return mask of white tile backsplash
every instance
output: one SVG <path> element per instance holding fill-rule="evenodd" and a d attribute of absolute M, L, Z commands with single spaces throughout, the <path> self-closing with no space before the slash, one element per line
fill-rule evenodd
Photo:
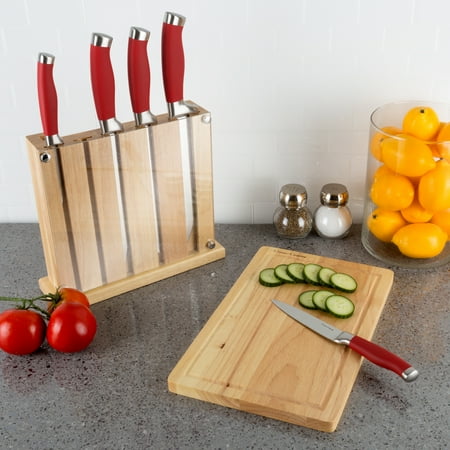
<path fill-rule="evenodd" d="M 54 74 L 59 97 L 60 134 L 68 134 L 97 127 L 89 76 L 89 47 L 91 33 L 99 30 L 115 37 L 111 54 L 115 72 L 117 117 L 124 122 L 132 119 L 127 81 L 126 50 L 129 27 L 135 25 L 151 29 L 149 51 L 152 74 L 151 104 L 155 113 L 165 111 L 160 59 L 161 20 L 166 9 L 176 11 L 188 17 L 183 35 L 186 57 L 185 95 L 210 110 L 212 114 L 215 219 L 223 223 L 269 223 L 278 204 L 278 191 L 283 184 L 293 182 L 305 184 L 312 210 L 317 206 L 320 187 L 333 180 L 347 185 L 350 193 L 350 206 L 356 222 L 362 220 L 369 115 L 374 108 L 386 102 L 408 99 L 450 101 L 450 29 L 448 25 L 450 3 L 445 0 L 280 0 L 276 2 L 265 0 L 189 0 L 112 2 L 108 0 L 19 0 L 0 0 L 0 53 L 2 60 L 0 71 L 0 190 L 0 221 L 36 221 L 37 217 L 23 137 L 41 130 L 36 93 L 36 57 L 42 50 L 56 55 Z"/>

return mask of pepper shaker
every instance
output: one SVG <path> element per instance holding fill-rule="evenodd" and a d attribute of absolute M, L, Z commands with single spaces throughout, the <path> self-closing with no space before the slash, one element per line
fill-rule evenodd
<path fill-rule="evenodd" d="M 313 225 L 313 220 L 312 215 L 309 209 L 306 205 L 307 201 L 307 193 L 305 187 L 299 184 L 286 184 L 281 189 L 279 195 L 280 206 L 274 211 L 273 222 L 277 233 L 280 237 L 292 239 L 305 238 L 310 232 Z"/>
<path fill-rule="evenodd" d="M 336 183 L 330 183 L 323 186 L 320 193 L 320 199 L 321 205 L 316 210 L 314 214 L 314 228 L 318 235 L 325 238 L 337 239 L 345 237 L 348 233 L 352 224 L 352 216 L 350 211 L 346 205 L 349 197 L 347 189 L 344 185 Z"/>

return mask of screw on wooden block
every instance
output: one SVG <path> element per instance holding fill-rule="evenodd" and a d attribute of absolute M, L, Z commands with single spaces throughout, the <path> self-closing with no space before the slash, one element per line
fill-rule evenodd
<path fill-rule="evenodd" d="M 205 124 L 209 124 L 211 121 L 211 115 L 209 114 L 204 114 L 201 119 L 201 121 Z"/>
<path fill-rule="evenodd" d="M 214 249 L 216 245 L 215 241 L 211 239 L 209 239 L 206 244 L 206 247 L 209 249 Z"/>
<path fill-rule="evenodd" d="M 40 156 L 40 161 L 44 163 L 48 163 L 51 159 L 51 154 L 50 154 L 46 152 L 41 152 L 39 158 Z"/>

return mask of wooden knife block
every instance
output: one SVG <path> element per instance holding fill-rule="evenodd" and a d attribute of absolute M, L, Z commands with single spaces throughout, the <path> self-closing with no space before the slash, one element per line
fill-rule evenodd
<path fill-rule="evenodd" d="M 64 144 L 58 148 L 46 147 L 42 134 L 27 136 L 27 144 L 47 273 L 46 277 L 39 279 L 39 286 L 44 293 L 53 291 L 60 286 L 74 287 L 85 292 L 92 304 L 225 257 L 225 249 L 215 240 L 214 227 L 210 113 L 199 106 L 199 113 L 186 119 L 190 138 L 190 163 L 193 206 L 193 225 L 191 231 L 186 229 L 186 202 L 183 189 L 183 177 L 180 120 L 169 121 L 167 114 L 157 116 L 158 122 L 150 127 L 136 128 L 134 122 L 124 123 L 124 131 L 114 136 L 103 136 L 98 129 L 63 137 Z"/>

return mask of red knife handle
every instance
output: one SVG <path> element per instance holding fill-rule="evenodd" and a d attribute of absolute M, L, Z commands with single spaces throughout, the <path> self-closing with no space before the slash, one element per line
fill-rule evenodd
<path fill-rule="evenodd" d="M 150 32 L 141 28 L 133 27 L 131 30 L 128 45 L 128 69 L 129 87 L 133 113 L 141 113 L 150 110 L 150 80 L 151 82 L 150 66 L 147 51 L 147 46 L 150 35 Z"/>
<path fill-rule="evenodd" d="M 348 344 L 351 349 L 357 352 L 373 363 L 379 366 L 392 371 L 402 377 L 406 381 L 414 381 L 418 375 L 418 371 L 412 367 L 409 363 L 382 347 L 372 342 L 358 336 L 354 336 Z"/>
<path fill-rule="evenodd" d="M 183 100 L 183 94 L 184 72 L 185 67 L 184 54 L 182 39 L 182 34 L 185 18 L 182 16 L 167 12 L 165 15 L 162 30 L 162 62 L 164 89 L 167 103 L 173 103 Z"/>
<path fill-rule="evenodd" d="M 92 34 L 92 42 L 90 48 L 90 60 L 91 82 L 97 116 L 100 121 L 105 121 L 109 119 L 115 118 L 115 84 L 113 70 L 110 57 L 110 49 L 112 42 L 112 37 L 98 33 Z"/>
<path fill-rule="evenodd" d="M 37 73 L 38 96 L 41 119 L 43 130 L 45 136 L 52 136 L 58 134 L 58 115 L 57 94 L 53 78 L 54 56 L 47 53 L 40 53 L 38 58 Z"/>

